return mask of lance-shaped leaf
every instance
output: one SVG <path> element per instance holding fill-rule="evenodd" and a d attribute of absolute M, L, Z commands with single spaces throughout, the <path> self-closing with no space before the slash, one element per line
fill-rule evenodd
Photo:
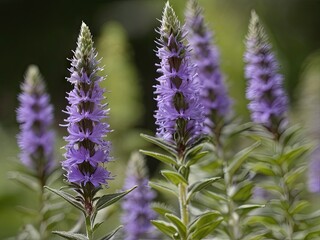
<path fill-rule="evenodd" d="M 296 147 L 290 150 L 285 152 L 278 160 L 279 164 L 283 164 L 285 162 L 289 165 L 293 163 L 297 158 L 309 151 L 312 147 L 311 145 L 301 145 L 303 146 Z"/>
<path fill-rule="evenodd" d="M 13 172 L 13 171 L 8 173 L 8 178 L 17 182 L 23 186 L 33 191 L 34 192 L 38 192 L 40 189 L 41 188 L 39 184 L 38 185 L 38 181 L 36 178 L 29 175 L 18 172 Z"/>
<path fill-rule="evenodd" d="M 239 152 L 238 152 L 232 160 L 230 165 L 229 165 L 227 170 L 231 177 L 239 168 L 240 168 L 243 163 L 248 157 L 251 153 L 253 151 L 262 143 L 259 142 L 257 142 L 255 143 Z"/>
<path fill-rule="evenodd" d="M 77 233 L 68 232 L 62 231 L 53 231 L 52 233 L 62 237 L 66 239 L 73 240 L 88 240 L 88 239 L 85 235 Z"/>
<path fill-rule="evenodd" d="M 186 164 L 187 167 L 189 167 L 198 163 L 200 159 L 201 161 L 203 158 L 204 157 L 210 152 L 208 151 L 202 151 L 198 153 L 194 156 L 191 157 L 193 158 L 188 159 L 187 163 Z"/>
<path fill-rule="evenodd" d="M 160 231 L 174 239 L 174 236 L 178 234 L 177 231 L 174 226 L 170 223 L 160 220 L 151 220 L 151 223 L 160 230 Z"/>
<path fill-rule="evenodd" d="M 237 207 L 236 211 L 240 211 L 242 215 L 245 214 L 246 214 L 251 211 L 258 208 L 262 208 L 265 207 L 265 204 L 246 204 L 242 205 L 238 207 Z"/>
<path fill-rule="evenodd" d="M 164 150 L 170 153 L 174 156 L 178 155 L 177 154 L 177 152 L 173 146 L 162 140 L 162 139 L 151 136 L 144 134 L 140 134 L 140 136 L 149 142 L 150 142 L 158 146 Z"/>
<path fill-rule="evenodd" d="M 205 190 L 203 191 L 204 195 L 205 196 L 209 197 L 209 198 L 214 200 L 212 201 L 216 201 L 218 202 L 220 201 L 227 202 L 228 200 L 226 196 L 227 195 L 219 194 L 221 193 L 217 193 L 210 191 Z"/>
<path fill-rule="evenodd" d="M 104 195 L 101 197 L 99 199 L 96 204 L 96 207 L 97 211 L 98 211 L 109 206 L 118 201 L 129 193 L 134 190 L 137 186 L 134 186 L 134 187 L 130 189 L 123 192 L 117 193 L 112 194 Z"/>
<path fill-rule="evenodd" d="M 103 237 L 99 240 L 109 240 L 123 227 L 121 226 L 120 226 L 113 231 L 104 237 Z"/>
<path fill-rule="evenodd" d="M 249 169 L 256 173 L 260 173 L 267 176 L 276 176 L 277 174 L 276 172 L 275 174 L 274 168 L 271 164 L 267 164 L 263 162 L 256 162 L 252 163 L 248 163 L 247 165 L 249 168 Z"/>
<path fill-rule="evenodd" d="M 247 180 L 243 181 L 237 185 L 235 185 L 233 189 L 233 193 L 231 194 L 230 192 L 230 195 L 234 201 L 244 201 L 248 200 L 251 196 L 252 194 L 252 190 L 254 186 L 252 182 Z"/>
<path fill-rule="evenodd" d="M 297 214 L 295 215 L 295 219 L 297 219 L 299 221 L 313 221 L 319 218 L 320 218 L 320 210 L 318 210 L 314 212 L 309 214 Z"/>
<path fill-rule="evenodd" d="M 204 189 L 216 181 L 222 178 L 218 177 L 215 177 L 213 178 L 207 179 L 198 181 L 194 183 L 188 187 L 188 191 L 187 202 L 189 202 L 191 198 L 192 198 L 194 194 Z"/>
<path fill-rule="evenodd" d="M 174 210 L 173 210 L 168 206 L 164 205 L 166 204 L 159 203 L 155 202 L 157 203 L 153 203 L 152 208 L 152 209 L 160 215 L 165 216 L 165 214 L 173 214 Z"/>
<path fill-rule="evenodd" d="M 164 193 L 169 193 L 173 194 L 173 195 L 178 197 L 177 192 L 178 194 L 178 190 L 176 186 L 174 185 L 169 185 L 169 183 L 163 181 L 159 181 L 157 182 L 149 182 L 149 185 L 153 188 L 159 191 L 166 192 Z"/>
<path fill-rule="evenodd" d="M 305 172 L 306 168 L 306 166 L 304 165 L 302 166 L 301 166 L 291 170 L 291 171 L 285 174 L 284 179 L 284 180 L 289 187 L 292 186 L 293 188 L 295 184 L 297 179 Z"/>
<path fill-rule="evenodd" d="M 185 158 L 187 159 L 191 159 L 199 153 L 203 148 L 205 144 L 206 143 L 200 143 L 202 144 L 198 144 L 187 150 L 185 154 Z"/>
<path fill-rule="evenodd" d="M 167 180 L 177 186 L 181 183 L 183 183 L 188 184 L 185 178 L 180 174 L 176 172 L 167 170 L 162 170 L 161 173 Z"/>
<path fill-rule="evenodd" d="M 288 145 L 291 141 L 294 141 L 294 138 L 298 136 L 298 132 L 301 130 L 301 126 L 297 125 L 293 125 L 295 126 L 288 127 L 281 136 L 279 141 L 283 143 L 284 146 Z"/>
<path fill-rule="evenodd" d="M 85 213 L 85 210 L 80 202 L 78 201 L 70 194 L 61 190 L 57 190 L 49 187 L 47 186 L 43 187 L 45 188 L 52 192 L 56 194 L 67 201 L 68 202 L 80 210 L 84 213 Z"/>
<path fill-rule="evenodd" d="M 188 236 L 189 236 L 188 240 L 197 239 L 202 239 L 206 237 L 209 234 L 220 224 L 223 219 L 221 215 L 218 211 L 211 211 L 206 213 L 205 213 L 200 216 L 191 223 L 189 227 L 189 232 Z"/>
<path fill-rule="evenodd" d="M 294 215 L 301 212 L 303 210 L 307 207 L 311 205 L 310 204 L 309 201 L 303 200 L 295 202 L 292 206 L 290 206 L 289 210 L 289 214 Z"/>
<path fill-rule="evenodd" d="M 173 166 L 177 167 L 177 164 L 174 158 L 171 157 L 166 155 L 154 152 L 148 151 L 140 150 L 141 153 L 145 155 L 150 156 L 168 165 L 172 167 Z"/>
<path fill-rule="evenodd" d="M 179 233 L 181 239 L 185 239 L 187 232 L 187 228 L 178 217 L 172 214 L 165 214 L 165 216 L 169 219 L 172 224 L 174 224 Z"/>

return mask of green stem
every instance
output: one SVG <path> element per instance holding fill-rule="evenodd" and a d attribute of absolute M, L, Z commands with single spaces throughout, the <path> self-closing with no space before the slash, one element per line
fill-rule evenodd
<path fill-rule="evenodd" d="M 227 222 L 228 227 L 228 231 L 230 238 L 230 240 L 236 240 L 240 239 L 240 235 L 239 219 L 239 215 L 236 213 L 235 208 L 236 207 L 234 202 L 229 194 L 230 191 L 229 191 L 232 187 L 232 175 L 231 177 L 228 171 L 227 173 L 227 164 L 225 164 L 225 178 L 224 178 L 226 186 L 226 190 L 228 202 L 227 201 L 228 215 L 228 224 Z"/>
<path fill-rule="evenodd" d="M 289 212 L 289 209 L 285 209 L 286 214 L 286 218 L 285 220 L 287 227 L 288 225 L 287 231 L 288 239 L 291 240 L 293 239 L 294 227 L 295 223 L 293 217 Z M 283 189 L 285 201 L 288 203 L 288 206 L 291 206 L 292 202 L 292 200 L 290 192 L 288 187 L 283 178 L 281 178 L 281 184 Z"/>
<path fill-rule="evenodd" d="M 283 191 L 283 197 L 286 202 L 287 202 L 288 206 L 291 206 L 293 201 L 292 197 L 290 193 L 290 190 L 288 186 L 285 182 L 284 177 L 286 173 L 282 167 L 283 166 L 280 166 L 281 170 L 280 183 L 280 185 Z M 285 222 L 288 227 L 287 228 L 287 235 L 289 240 L 291 240 L 294 232 L 294 227 L 295 223 L 293 217 L 289 212 L 289 209 L 284 209 L 286 214 L 285 218 Z"/>
<path fill-rule="evenodd" d="M 180 183 L 179 186 L 179 201 L 181 217 L 181 221 L 183 222 L 185 226 L 188 226 L 189 220 L 189 212 L 187 200 L 187 185 L 184 183 Z"/>
<path fill-rule="evenodd" d="M 44 190 L 44 184 L 45 186 L 44 180 L 43 182 L 41 178 L 39 182 L 40 183 L 40 187 L 39 192 L 40 192 L 39 201 L 39 212 L 40 216 L 39 223 L 39 231 L 40 239 L 48 239 L 47 224 L 45 220 L 45 211 L 44 213 L 45 204 L 47 201 Z"/>
<path fill-rule="evenodd" d="M 241 234 L 240 232 L 239 219 L 239 215 L 236 213 L 235 208 L 236 207 L 234 202 L 229 194 L 232 187 L 233 180 L 233 176 L 229 174 L 228 167 L 229 162 L 225 159 L 224 152 L 222 145 L 220 141 L 217 141 L 217 147 L 216 145 L 217 150 L 217 154 L 218 156 L 223 162 L 224 181 L 225 183 L 226 193 L 228 201 L 227 202 L 228 214 L 228 218 L 227 227 L 230 238 L 230 240 L 236 240 L 240 239 Z"/>
<path fill-rule="evenodd" d="M 85 217 L 86 231 L 88 240 L 93 240 L 93 232 L 92 227 L 91 216 L 87 216 Z"/>

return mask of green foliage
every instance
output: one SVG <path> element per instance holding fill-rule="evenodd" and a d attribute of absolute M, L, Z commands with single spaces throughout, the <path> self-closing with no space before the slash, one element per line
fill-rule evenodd
<path fill-rule="evenodd" d="M 130 189 L 123 192 L 111 194 L 104 195 L 100 197 L 99 198 L 97 202 L 95 207 L 97 210 L 98 211 L 115 203 L 120 200 L 125 196 L 135 189 L 138 186 L 134 186 L 134 187 Z"/>
<path fill-rule="evenodd" d="M 176 197 L 179 203 L 181 216 L 178 216 L 168 208 L 158 204 L 154 209 L 162 216 L 163 220 L 153 220 L 152 223 L 156 227 L 163 233 L 173 239 L 186 240 L 197 239 L 201 239 L 211 233 L 219 224 L 222 220 L 221 216 L 215 212 L 205 212 L 202 214 L 196 216 L 192 216 L 190 208 L 197 193 L 200 193 L 220 179 L 220 177 L 216 177 L 205 179 L 199 179 L 191 183 L 189 179 L 190 171 L 192 171 L 191 167 L 195 166 L 200 163 L 209 152 L 203 149 L 206 144 L 202 142 L 206 139 L 200 139 L 192 145 L 187 147 L 183 154 L 178 156 L 178 152 L 175 148 L 174 144 L 169 143 L 161 139 L 143 134 L 141 136 L 146 140 L 161 148 L 166 153 L 160 153 L 142 150 L 139 151 L 158 160 L 168 166 L 170 170 L 165 169 L 160 171 L 162 176 L 167 180 L 165 181 L 157 181 L 150 182 L 150 186 L 157 190 L 169 193 Z M 189 222 L 190 218 L 194 221 Z"/>
<path fill-rule="evenodd" d="M 204 238 L 214 230 L 220 223 L 223 220 L 220 213 L 215 211 L 211 211 L 201 215 L 197 218 L 190 225 L 190 234 L 188 239 L 202 239 Z"/>
<path fill-rule="evenodd" d="M 69 231 L 70 232 L 62 231 L 54 231 L 53 233 L 58 235 L 67 239 L 84 240 L 88 240 L 92 239 L 91 236 L 98 228 L 103 222 L 95 223 L 95 219 L 99 211 L 107 207 L 108 207 L 117 202 L 136 188 L 138 186 L 135 186 L 128 190 L 122 192 L 103 195 L 95 198 L 95 203 L 92 210 L 93 211 L 92 215 L 88 216 L 87 214 L 87 210 L 81 200 L 70 193 L 63 190 L 58 190 L 45 186 L 45 188 L 62 198 L 69 203 L 81 211 L 84 215 L 86 219 L 86 224 L 91 226 L 87 226 L 87 230 L 91 231 L 90 233 L 90 237 L 82 234 L 76 233 Z M 111 239 L 112 236 L 116 234 L 116 232 L 122 227 L 120 226 L 113 231 L 101 239 Z"/>
<path fill-rule="evenodd" d="M 241 142 L 248 144 L 249 140 L 246 136 L 252 129 L 252 124 L 239 124 L 234 121 L 225 125 L 218 139 L 213 139 L 212 144 L 206 146 L 208 153 L 205 160 L 194 175 L 206 175 L 215 179 L 216 183 L 212 186 L 206 187 L 206 189 L 198 194 L 196 201 L 200 209 L 205 209 L 209 208 L 213 211 L 219 213 L 219 218 L 220 224 L 215 227 L 207 233 L 220 239 L 242 239 L 250 235 L 250 239 L 258 239 L 258 232 L 254 234 L 255 230 L 249 227 L 244 223 L 254 216 L 253 212 L 265 205 L 252 202 L 252 192 L 254 185 L 251 177 L 251 173 L 244 167 L 251 158 L 254 153 L 261 145 L 261 141 L 252 142 L 248 147 L 240 146 L 239 151 L 234 147 Z"/>
<path fill-rule="evenodd" d="M 263 148 L 255 154 L 254 160 L 247 165 L 249 169 L 257 174 L 263 175 L 263 178 L 260 177 L 259 186 L 268 192 L 270 201 L 266 202 L 266 207 L 259 211 L 259 217 L 255 217 L 253 221 L 249 221 L 248 224 L 256 226 L 262 226 L 268 230 L 266 235 L 274 239 L 307 239 L 307 235 L 312 236 L 313 232 L 319 231 L 315 227 L 320 219 L 316 214 L 313 222 L 308 222 L 308 209 L 310 205 L 309 201 L 305 200 L 302 193 L 305 191 L 305 184 L 300 182 L 306 169 L 306 154 L 310 151 L 311 145 L 305 142 L 300 131 L 300 127 L 295 126 L 289 128 L 282 133 L 279 141 L 268 138 L 263 132 L 263 129 L 257 129 L 255 138 L 260 138 Z M 299 218 L 299 216 L 304 216 L 304 218 Z"/>

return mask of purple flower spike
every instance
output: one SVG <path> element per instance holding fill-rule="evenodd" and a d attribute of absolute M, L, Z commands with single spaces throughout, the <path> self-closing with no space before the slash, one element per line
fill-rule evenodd
<path fill-rule="evenodd" d="M 125 181 L 124 189 L 129 189 L 136 185 L 137 187 L 134 191 L 125 197 L 122 206 L 124 213 L 122 217 L 122 222 L 124 226 L 125 236 L 125 240 L 155 239 L 158 239 L 158 237 L 154 231 L 155 230 L 153 226 L 150 221 L 156 218 L 156 214 L 151 208 L 151 204 L 156 194 L 152 191 L 148 185 L 148 172 L 145 165 L 145 161 L 140 153 L 133 153 L 130 159 L 127 170 L 127 177 Z"/>
<path fill-rule="evenodd" d="M 203 105 L 206 118 L 205 123 L 205 131 L 207 134 L 211 134 L 218 129 L 225 119 L 231 112 L 231 100 L 228 95 L 222 74 L 220 70 L 219 61 L 219 53 L 217 47 L 212 44 L 213 33 L 210 32 L 204 21 L 202 10 L 196 0 L 189 0 L 186 15 L 186 25 L 187 37 L 191 47 L 191 51 L 192 59 L 197 68 L 196 71 L 197 72 L 196 79 L 201 86 L 200 96 L 202 105 Z"/>
<path fill-rule="evenodd" d="M 23 164 L 34 171 L 42 182 L 43 185 L 55 165 L 53 158 L 54 144 L 54 134 L 52 130 L 50 130 L 53 120 L 53 106 L 49 103 L 50 99 L 49 95 L 45 92 L 45 84 L 37 66 L 31 65 L 26 72 L 25 81 L 21 86 L 22 93 L 19 95 L 18 99 L 20 103 L 20 106 L 17 110 L 17 120 L 20 125 L 20 132 L 18 135 L 18 144 L 21 150 L 21 154 L 20 157 Z"/>
<path fill-rule="evenodd" d="M 179 150 L 184 149 L 186 145 L 190 143 L 202 133 L 202 128 L 204 120 L 203 108 L 200 102 L 198 90 L 199 88 L 193 77 L 194 67 L 190 62 L 189 49 L 183 42 L 185 37 L 180 27 L 180 24 L 174 11 L 167 1 L 167 3 L 163 11 L 162 24 L 159 29 L 160 37 L 158 43 L 157 55 L 161 61 L 158 65 L 158 72 L 162 75 L 157 79 L 158 83 L 155 92 L 158 109 L 156 112 L 157 135 L 166 140 L 175 142 Z"/>
<path fill-rule="evenodd" d="M 253 121 L 264 126 L 277 137 L 282 133 L 287 123 L 288 98 L 283 89 L 283 79 L 282 75 L 278 73 L 279 67 L 274 55 L 271 50 L 271 46 L 268 42 L 267 36 L 255 12 L 252 13 L 247 40 L 247 50 L 244 57 L 246 63 L 245 74 L 248 81 L 248 85 L 246 95 L 247 99 L 250 100 L 248 107 L 251 112 L 251 117 Z"/>
<path fill-rule="evenodd" d="M 103 167 L 103 163 L 110 161 L 109 150 L 110 152 L 110 143 L 103 139 L 109 131 L 109 125 L 103 121 L 107 116 L 109 109 L 106 109 L 106 105 L 101 103 L 104 98 L 103 94 L 104 90 L 100 88 L 99 84 L 104 78 L 96 74 L 102 69 L 98 67 L 99 62 L 96 58 L 97 54 L 93 46 L 92 36 L 88 27 L 82 22 L 81 29 L 73 59 L 71 61 L 70 76 L 67 80 L 75 87 L 67 96 L 70 105 L 66 109 L 66 113 L 70 116 L 65 120 L 67 123 L 67 129 L 69 134 L 65 139 L 68 143 L 66 146 L 66 160 L 62 162 L 62 166 L 67 172 L 68 181 L 91 190 L 107 184 L 107 180 L 112 179 L 109 172 Z"/>

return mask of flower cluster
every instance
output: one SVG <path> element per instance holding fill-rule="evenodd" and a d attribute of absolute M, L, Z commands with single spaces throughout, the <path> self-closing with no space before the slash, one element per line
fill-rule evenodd
<path fill-rule="evenodd" d="M 33 65 L 31 65 L 26 72 L 25 81 L 21 86 L 22 93 L 19 95 L 18 99 L 20 103 L 20 106 L 17 111 L 17 120 L 20 125 L 20 129 L 21 131 L 18 136 L 18 143 L 21 150 L 21 162 L 36 172 L 38 177 L 44 181 L 49 174 L 55 164 L 53 159 L 54 143 L 54 134 L 52 130 L 50 130 L 53 120 L 53 106 L 49 103 L 50 99 L 49 95 L 45 92 L 45 84 L 41 76 L 37 67 Z"/>
<path fill-rule="evenodd" d="M 251 110 L 251 117 L 254 122 L 261 124 L 274 134 L 278 136 L 287 124 L 287 116 L 288 100 L 282 86 L 283 78 L 278 72 L 279 67 L 274 55 L 271 50 L 271 46 L 268 42 L 268 40 L 264 30 L 260 23 L 257 15 L 253 11 L 247 38 L 247 50 L 244 57 L 246 64 L 245 75 L 248 80 L 248 86 L 246 96 L 250 101 L 248 108 Z"/>
<path fill-rule="evenodd" d="M 160 37 L 158 43 L 157 55 L 161 61 L 158 65 L 158 71 L 162 75 L 156 80 L 160 83 L 154 87 L 156 87 L 155 91 L 158 108 L 155 115 L 158 127 L 157 131 L 157 135 L 167 140 L 174 140 L 179 148 L 183 148 L 191 140 L 199 136 L 202 131 L 202 127 L 204 119 L 203 108 L 200 103 L 198 90 L 199 88 L 194 79 L 193 75 L 194 71 L 194 66 L 190 64 L 189 48 L 184 45 L 183 41 L 185 37 L 180 27 L 180 23 L 168 2 L 163 10 L 162 24 L 159 29 Z"/>
<path fill-rule="evenodd" d="M 66 112 L 69 116 L 66 120 L 67 124 L 67 128 L 69 135 L 64 139 L 69 143 L 65 146 L 67 151 L 65 155 L 66 159 L 62 164 L 67 173 L 68 182 L 83 186 L 91 186 L 98 187 L 107 183 L 106 181 L 111 178 L 110 173 L 101 165 L 110 160 L 109 152 L 110 148 L 110 143 L 102 138 L 110 131 L 108 123 L 102 122 L 107 116 L 108 111 L 105 104 L 100 103 L 104 98 L 104 90 L 100 88 L 99 84 L 104 78 L 96 74 L 101 70 L 98 66 L 99 61 L 96 59 L 97 55 L 93 45 L 92 37 L 89 29 L 83 22 L 77 44 L 77 48 L 72 59 L 70 71 L 71 75 L 67 80 L 74 85 L 74 89 L 70 91 L 67 97 L 69 104 Z"/>
<path fill-rule="evenodd" d="M 147 169 L 145 165 L 145 161 L 140 153 L 133 153 L 130 159 L 127 170 L 127 176 L 125 182 L 124 188 L 129 189 L 136 185 L 137 187 L 130 195 L 125 197 L 122 207 L 124 211 L 124 215 L 122 216 L 122 220 L 127 240 L 152 239 L 156 239 L 156 236 L 154 232 L 154 228 L 150 221 L 156 218 L 156 214 L 151 208 L 151 204 L 156 194 L 152 191 L 148 185 L 148 173 Z"/>
<path fill-rule="evenodd" d="M 231 111 L 231 100 L 228 95 L 224 81 L 224 79 L 219 66 L 219 53 L 217 47 L 211 43 L 212 41 L 213 35 L 206 25 L 204 21 L 202 10 L 196 0 L 192 0 L 188 2 L 188 6 L 186 14 L 186 25 L 187 37 L 192 50 L 192 59 L 197 68 L 196 80 L 200 83 L 201 87 L 200 95 L 206 118 L 205 123 L 206 125 L 205 132 L 212 135 L 212 130 L 219 125 L 220 121 L 224 120 Z"/>

